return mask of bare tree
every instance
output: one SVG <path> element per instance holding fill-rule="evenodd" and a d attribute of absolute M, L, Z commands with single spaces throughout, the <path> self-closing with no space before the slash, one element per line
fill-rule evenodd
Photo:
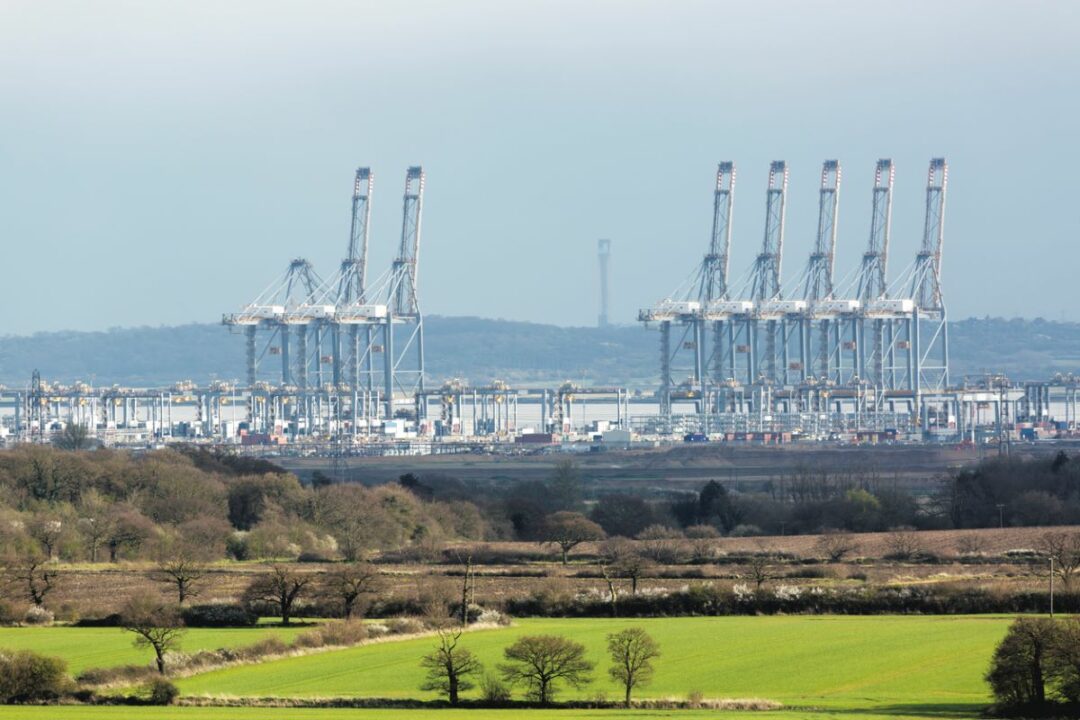
<path fill-rule="evenodd" d="M 1070 588 L 1073 579 L 1080 567 L 1080 532 L 1052 531 L 1043 534 L 1038 541 L 1038 549 L 1053 562 L 1054 572 L 1060 579 L 1065 588 Z"/>
<path fill-rule="evenodd" d="M 719 531 L 712 525 L 696 525 L 686 528 L 685 535 L 691 542 L 692 553 L 694 562 L 703 563 L 711 561 L 714 557 L 716 542 L 721 535 Z"/>
<path fill-rule="evenodd" d="M 427 672 L 425 681 L 421 687 L 422 690 L 436 691 L 447 697 L 451 705 L 457 705 L 459 701 L 459 693 L 471 689 L 474 685 L 470 678 L 483 670 L 482 664 L 469 650 L 457 647 L 462 634 L 460 629 L 452 631 L 440 629 L 438 633 L 439 644 L 429 653 L 422 658 L 421 665 Z"/>
<path fill-rule="evenodd" d="M 745 577 L 754 582 L 757 590 L 760 591 L 762 587 L 765 583 L 779 578 L 780 577 L 776 572 L 774 566 L 774 556 L 766 551 L 760 551 L 749 556 L 746 563 L 746 572 Z"/>
<path fill-rule="evenodd" d="M 978 555 L 985 551 L 986 544 L 982 536 L 975 533 L 969 533 L 964 535 L 959 536 L 956 541 L 956 548 L 960 555 L 967 556 Z"/>
<path fill-rule="evenodd" d="M 817 550 L 821 553 L 831 562 L 840 562 L 844 557 L 857 551 L 858 545 L 853 536 L 849 533 L 840 530 L 826 529 L 821 535 L 816 543 Z"/>
<path fill-rule="evenodd" d="M 680 560 L 680 541 L 684 536 L 675 529 L 659 524 L 653 524 L 642 530 L 637 536 L 644 554 L 658 564 L 677 564 Z"/>
<path fill-rule="evenodd" d="M 636 594 L 639 581 L 644 576 L 654 567 L 654 563 L 642 554 L 633 542 L 616 538 L 605 543 L 601 550 L 602 562 L 609 567 L 609 572 L 616 577 L 625 578 L 631 580 L 631 594 Z"/>
<path fill-rule="evenodd" d="M 290 625 L 293 609 L 298 598 L 307 590 L 313 579 L 313 575 L 299 572 L 289 566 L 281 564 L 272 564 L 267 572 L 261 574 L 253 580 L 245 592 L 245 600 L 249 605 L 265 603 L 276 608 L 283 625 Z"/>
<path fill-rule="evenodd" d="M 17 558 L 10 559 L 4 563 L 4 573 L 9 583 L 19 586 L 24 594 L 34 605 L 39 607 L 43 606 L 46 596 L 55 589 L 58 573 L 38 552 L 31 552 Z"/>
<path fill-rule="evenodd" d="M 179 604 L 183 605 L 188 599 L 198 594 L 197 584 L 205 578 L 208 568 L 206 564 L 184 553 L 182 553 L 170 558 L 163 558 L 158 561 L 157 570 L 154 577 L 158 581 L 172 586 L 176 590 Z"/>
<path fill-rule="evenodd" d="M 606 583 L 608 589 L 609 603 L 612 618 L 617 617 L 617 607 L 618 595 L 617 590 L 610 567 L 606 561 L 602 558 L 599 564 L 600 571 Z"/>
<path fill-rule="evenodd" d="M 613 665 L 609 670 L 611 677 L 622 685 L 625 691 L 624 703 L 628 708 L 631 703 L 631 695 L 634 688 L 648 684 L 654 671 L 652 660 L 660 656 L 659 648 L 655 640 L 642 628 L 627 628 L 617 633 L 609 634 L 607 638 L 608 649 Z"/>
<path fill-rule="evenodd" d="M 78 505 L 78 528 L 87 550 L 90 562 L 97 563 L 99 551 L 106 543 L 108 538 L 114 529 L 113 514 L 110 501 L 97 491 L 93 489 L 88 489 L 83 492 Z"/>
<path fill-rule="evenodd" d="M 887 557 L 899 560 L 911 560 L 923 552 L 922 543 L 915 529 L 906 527 L 893 528 L 887 535 L 885 541 L 888 552 Z"/>
<path fill-rule="evenodd" d="M 556 682 L 563 681 L 576 688 L 581 688 L 591 682 L 591 673 L 596 665 L 586 659 L 584 645 L 561 636 L 540 635 L 522 637 L 504 650 L 504 656 L 509 662 L 499 665 L 503 678 L 510 683 L 525 683 L 529 696 L 542 704 L 548 704 L 554 696 Z"/>
<path fill-rule="evenodd" d="M 475 590 L 474 583 L 474 576 L 472 562 L 472 555 L 470 554 L 465 559 L 465 568 L 463 573 L 459 614 L 460 623 L 463 627 L 468 625 L 469 619 L 469 608 L 472 598 L 472 594 Z"/>
<path fill-rule="evenodd" d="M 351 619 L 358 610 L 362 610 L 358 605 L 366 595 L 372 595 L 380 590 L 381 584 L 378 570 L 370 563 L 356 562 L 341 565 L 328 572 L 323 578 L 323 587 L 325 591 L 341 602 L 343 615 L 346 620 Z"/>
<path fill-rule="evenodd" d="M 559 511 L 548 516 L 543 520 L 541 544 L 555 544 L 561 549 L 562 564 L 568 564 L 568 553 L 583 542 L 603 539 L 605 534 L 602 528 L 596 523 L 590 520 L 580 513 L 565 511 Z"/>
<path fill-rule="evenodd" d="M 154 651 L 157 668 L 160 675 L 165 673 L 165 656 L 167 652 L 178 647 L 184 631 L 178 610 L 175 606 L 164 603 L 152 594 L 147 593 L 134 596 L 125 604 L 120 614 L 124 629 L 136 635 L 135 643 L 136 647 L 149 647 Z"/>

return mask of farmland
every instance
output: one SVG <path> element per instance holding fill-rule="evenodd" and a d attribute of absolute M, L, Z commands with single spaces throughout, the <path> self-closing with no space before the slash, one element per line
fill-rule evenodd
<path fill-rule="evenodd" d="M 597 666 L 596 679 L 587 689 L 562 693 L 560 699 L 589 699 L 619 694 L 605 673 L 604 635 L 630 625 L 643 627 L 659 641 L 662 652 L 654 682 L 640 692 L 641 697 L 684 697 L 693 692 L 708 697 L 760 697 L 781 702 L 788 709 L 782 712 L 724 713 L 724 717 L 827 717 L 837 714 L 858 718 L 919 716 L 974 717 L 990 700 L 982 677 L 992 650 L 1011 620 L 1001 616 L 957 617 L 815 617 L 793 616 L 616 620 L 522 620 L 507 628 L 471 631 L 462 641 L 492 670 L 501 658 L 501 650 L 520 635 L 545 633 L 570 636 L 583 643 Z M 380 643 L 217 670 L 177 680 L 184 697 L 313 698 L 371 697 L 433 699 L 435 695 L 418 690 L 422 678 L 418 660 L 432 645 L 429 637 Z M 25 629 L 3 631 L 0 644 L 47 647 L 75 664 L 86 663 L 93 648 L 101 648 L 105 659 L 125 662 L 132 659 L 121 651 L 130 638 L 117 629 Z M 309 709 L 300 713 L 282 711 L 280 717 L 332 720 L 338 717 L 395 719 L 417 711 Z M 0 718 L 104 718 L 99 708 L 50 708 L 47 715 L 34 708 L 0 710 Z M 266 630 L 190 633 L 183 642 L 186 651 L 218 642 L 254 640 Z M 243 709 L 177 708 L 163 714 L 156 708 L 153 717 L 204 718 L 254 717 Z M 695 710 L 634 711 L 633 716 L 695 718 Z M 611 712 L 566 710 L 551 713 L 553 717 L 613 717 Z M 143 709 L 113 709 L 111 717 L 149 717 Z M 458 713 L 440 710 L 422 714 L 449 720 Z M 479 716 L 506 717 L 506 712 L 486 711 Z M 259 709 L 258 717 L 276 717 L 266 709 Z M 530 717 L 541 718 L 548 713 L 530 710 Z"/>
<path fill-rule="evenodd" d="M 128 664 L 145 664 L 149 659 L 146 651 L 133 647 L 133 635 L 118 628 L 71 627 L 54 626 L 37 628 L 0 628 L 0 648 L 7 650 L 32 650 L 48 655 L 62 657 L 67 661 L 69 670 L 76 673 L 91 667 L 110 667 Z M 284 628 L 267 626 L 253 629 L 189 629 L 184 636 L 183 650 L 190 652 L 207 649 L 229 648 L 250 644 L 273 635 L 286 643 L 306 628 L 296 626 Z"/>

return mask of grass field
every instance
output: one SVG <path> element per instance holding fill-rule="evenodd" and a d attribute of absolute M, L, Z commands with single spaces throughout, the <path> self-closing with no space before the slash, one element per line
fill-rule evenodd
<path fill-rule="evenodd" d="M 968 711 L 988 702 L 988 693 L 982 677 L 993 649 L 1004 633 L 1010 619 L 1001 617 L 817 617 L 793 616 L 611 620 L 521 620 L 513 628 L 477 631 L 462 641 L 492 670 L 501 659 L 501 650 L 519 635 L 541 633 L 566 634 L 584 643 L 599 666 L 593 686 L 578 692 L 568 691 L 563 697 L 593 697 L 598 691 L 617 698 L 619 693 L 606 674 L 604 639 L 609 632 L 630 625 L 644 626 L 660 642 L 662 652 L 654 682 L 639 694 L 643 696 L 683 696 L 694 690 L 710 697 L 763 697 L 792 705 L 851 710 L 940 706 L 940 712 Z M 417 659 L 432 645 L 428 638 L 367 646 L 216 671 L 179 681 L 184 695 L 308 697 L 374 696 L 385 697 L 434 697 L 418 690 L 422 678 Z"/>
<path fill-rule="evenodd" d="M 595 682 L 582 692 L 566 691 L 562 697 L 620 696 L 607 676 L 603 641 L 607 633 L 631 625 L 644 626 L 662 645 L 655 681 L 638 696 L 685 696 L 694 690 L 708 697 L 760 697 L 782 702 L 786 709 L 776 712 L 729 712 L 680 710 L 590 711 L 579 710 L 525 711 L 530 720 L 578 718 L 686 718 L 722 717 L 726 720 L 793 720 L 810 717 L 861 720 L 977 717 L 990 698 L 982 677 L 994 647 L 1012 619 L 1007 617 L 843 616 L 785 616 L 623 620 L 565 619 L 522 620 L 510 628 L 473 631 L 462 642 L 494 670 L 503 648 L 521 634 L 560 633 L 582 641 L 598 665 Z M 430 637 L 370 645 L 210 672 L 177 681 L 184 695 L 267 697 L 434 697 L 419 690 L 422 675 L 417 660 L 433 645 Z M 0 720 L 73 720 L 175 718 L 179 720 L 246 720 L 257 717 L 274 720 L 400 720 L 417 717 L 446 720 L 467 716 L 484 720 L 508 720 L 524 711 L 369 710 L 214 708 L 0 708 Z M 50 628 L 0 631 L 0 647 L 19 645 L 67 657 L 74 667 L 149 660 L 131 649 L 129 635 L 113 629 Z M 244 643 L 272 630 L 190 632 L 184 645 L 187 650 Z"/>
<path fill-rule="evenodd" d="M 0 718 L 7 720 L 168 720 L 505 720 L 519 720 L 523 715 L 530 720 L 574 720 L 581 718 L 592 720 L 614 720 L 628 717 L 637 720 L 717 720 L 795 720 L 812 716 L 816 720 L 912 720 L 924 716 L 835 714 L 829 713 L 796 714 L 789 712 L 733 713 L 699 710 L 531 710 L 416 710 L 320 709 L 208 708 L 84 707 L 17 707 L 0 707 Z"/>
<path fill-rule="evenodd" d="M 54 626 L 37 628 L 0 628 L 0 648 L 18 650 L 26 649 L 67 659 L 70 673 L 76 674 L 85 669 L 95 667 L 111 667 L 128 664 L 150 664 L 153 652 L 133 647 L 134 635 L 119 628 L 92 628 Z M 297 634 L 311 628 L 293 626 L 288 628 L 274 627 L 259 627 L 247 629 L 190 629 L 183 635 L 180 650 L 185 652 L 248 645 L 273 634 L 287 642 Z"/>

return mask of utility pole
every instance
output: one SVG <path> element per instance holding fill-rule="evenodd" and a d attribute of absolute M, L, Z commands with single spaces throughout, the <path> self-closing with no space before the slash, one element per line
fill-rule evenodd
<path fill-rule="evenodd" d="M 999 514 L 999 529 L 1003 529 L 1004 525 L 1003 524 L 1003 510 L 1005 505 L 1000 503 L 995 505 L 998 510 Z"/>

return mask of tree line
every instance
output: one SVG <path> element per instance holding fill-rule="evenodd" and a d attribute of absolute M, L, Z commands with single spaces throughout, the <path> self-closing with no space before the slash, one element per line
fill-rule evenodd
<path fill-rule="evenodd" d="M 561 684 L 567 684 L 579 690 L 592 682 L 596 664 L 587 658 L 585 645 L 565 637 L 556 635 L 537 635 L 521 637 L 503 650 L 505 662 L 498 665 L 498 674 L 484 675 L 484 666 L 473 653 L 460 645 L 462 629 L 439 629 L 437 646 L 422 658 L 421 665 L 426 671 L 426 677 L 421 689 L 438 692 L 454 706 L 460 702 L 460 693 L 474 688 L 480 675 L 484 700 L 492 704 L 501 704 L 509 701 L 512 686 L 524 687 L 526 699 L 544 705 L 552 703 Z M 653 661 L 660 656 L 659 645 L 643 628 L 632 627 L 606 635 L 607 650 L 611 664 L 607 672 L 623 689 L 625 707 L 631 706 L 633 690 L 649 684 L 654 672 Z"/>
<path fill-rule="evenodd" d="M 1080 462 L 1061 453 L 1051 459 L 990 459 L 942 479 L 935 493 L 918 497 L 877 475 L 804 468 L 755 490 L 739 491 L 712 479 L 696 491 L 661 497 L 605 492 L 593 485 L 573 461 L 559 462 L 546 480 L 487 484 L 465 482 L 447 475 L 403 475 L 398 482 L 371 487 L 358 483 L 332 483 L 318 472 L 308 485 L 268 462 L 190 447 L 137 454 L 107 450 L 71 451 L 26 444 L 0 453 L 0 556 L 88 562 L 159 559 L 176 554 L 199 554 L 203 559 L 272 560 L 292 559 L 357 561 L 377 551 L 412 549 L 413 557 L 434 556 L 447 540 L 520 540 L 552 543 L 564 559 L 577 544 L 607 537 L 637 538 L 658 545 L 675 537 L 702 540 L 728 535 L 881 531 L 899 527 L 935 529 L 1080 523 Z"/>

